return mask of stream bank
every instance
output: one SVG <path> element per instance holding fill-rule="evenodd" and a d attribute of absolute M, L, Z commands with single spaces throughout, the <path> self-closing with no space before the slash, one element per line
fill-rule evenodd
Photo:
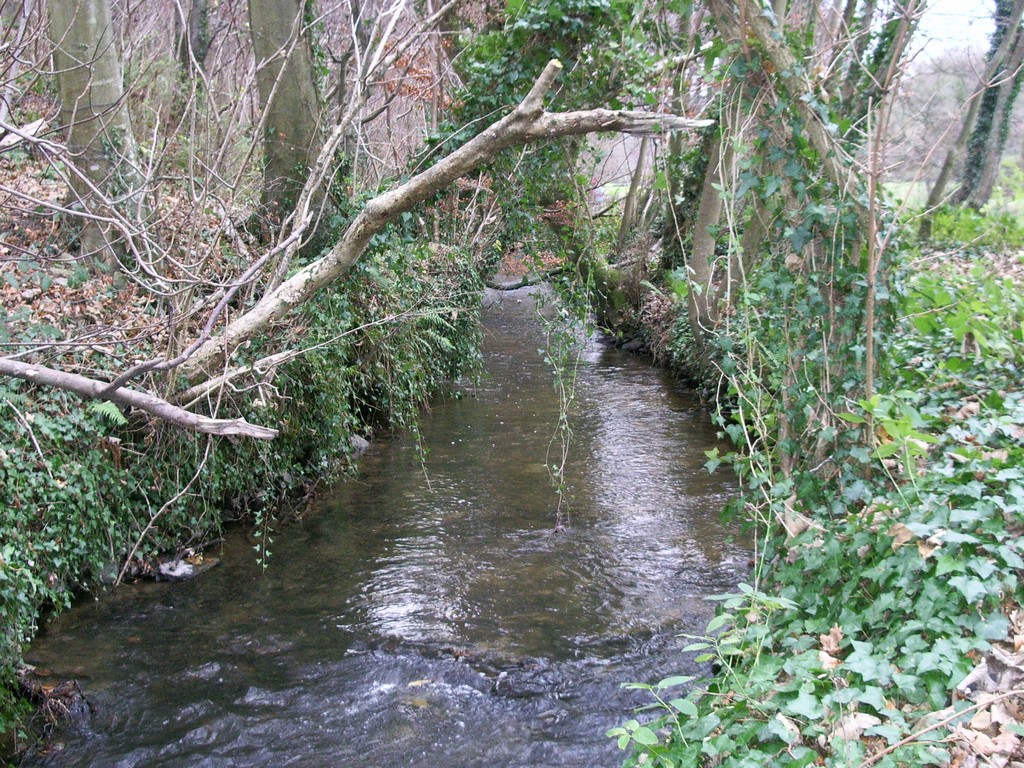
<path fill-rule="evenodd" d="M 198 579 L 175 585 L 146 583 L 76 607 L 58 618 L 31 650 L 29 659 L 56 672 L 80 677 L 96 712 L 89 722 L 61 733 L 52 753 L 32 756 L 27 765 L 109 765 L 125 759 L 169 765 L 320 765 L 328 757 L 337 765 L 417 763 L 459 766 L 614 765 L 619 758 L 604 733 L 643 699 L 619 684 L 700 670 L 681 658 L 682 634 L 702 631 L 712 613 L 705 595 L 731 590 L 747 569 L 748 550 L 738 531 L 719 522 L 718 511 L 735 490 L 731 477 L 704 471 L 704 451 L 718 439 L 698 401 L 665 373 L 594 339 L 583 349 L 570 464 L 571 520 L 563 533 L 555 533 L 555 498 L 544 460 L 560 412 L 532 303 L 521 291 L 485 308 L 485 372 L 480 384 L 434 406 L 414 436 L 376 442 L 363 457 L 359 476 L 325 491 L 311 512 L 275 541 L 267 570 L 254 563 L 248 541 L 229 539 L 220 566 Z"/>

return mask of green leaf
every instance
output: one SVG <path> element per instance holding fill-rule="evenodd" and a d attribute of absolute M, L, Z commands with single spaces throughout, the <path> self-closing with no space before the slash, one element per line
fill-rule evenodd
<path fill-rule="evenodd" d="M 642 745 L 649 746 L 656 745 L 659 740 L 653 730 L 645 726 L 640 726 L 633 732 L 632 736 L 633 740 Z"/>
<path fill-rule="evenodd" d="M 785 710 L 790 713 L 804 718 L 808 720 L 816 720 L 822 718 L 823 712 L 820 699 L 814 693 L 814 688 L 812 683 L 805 683 L 801 688 L 797 697 L 786 705 Z"/>
<path fill-rule="evenodd" d="M 874 655 L 874 646 L 870 643 L 853 640 L 852 644 L 855 650 L 844 661 L 845 668 L 860 675 L 864 681 L 878 681 L 884 685 L 889 683 L 891 672 L 891 665 L 887 660 Z"/>
<path fill-rule="evenodd" d="M 897 726 L 889 724 L 882 724 L 868 728 L 864 731 L 864 735 L 873 736 L 879 736 L 885 738 L 890 745 L 902 740 L 903 734 Z"/>
<path fill-rule="evenodd" d="M 689 644 L 682 649 L 683 652 L 694 652 L 699 651 L 706 650 L 712 647 L 709 643 L 703 642 Z"/>
<path fill-rule="evenodd" d="M 731 624 L 735 621 L 735 617 L 731 614 L 727 613 L 721 613 L 712 618 L 712 619 L 707 626 L 707 631 L 709 634 L 713 633 L 727 625 Z"/>
<path fill-rule="evenodd" d="M 880 459 L 888 458 L 898 453 L 901 449 L 900 445 L 895 442 L 888 442 L 877 447 L 871 454 L 873 458 Z"/>
<path fill-rule="evenodd" d="M 837 416 L 844 421 L 854 424 L 863 424 L 867 423 L 867 418 L 851 412 L 845 412 L 843 413 L 838 413 Z"/>
<path fill-rule="evenodd" d="M 881 687 L 875 686 L 868 686 L 857 696 L 857 700 L 872 707 L 877 711 L 881 712 L 887 706 L 884 700 L 884 693 Z"/>
<path fill-rule="evenodd" d="M 961 592 L 968 603 L 974 603 L 981 599 L 986 595 L 988 591 L 985 585 L 981 580 L 964 575 L 960 575 L 949 580 L 949 584 Z"/>
<path fill-rule="evenodd" d="M 660 681 L 655 687 L 660 690 L 681 685 L 690 682 L 695 678 L 691 676 L 678 675 L 674 676 L 668 677 Z"/>
<path fill-rule="evenodd" d="M 818 753 L 811 749 L 807 749 L 803 754 L 790 761 L 784 765 L 784 768 L 805 768 L 815 763 L 818 757 Z"/>
<path fill-rule="evenodd" d="M 697 706 L 694 702 L 688 699 L 677 698 L 670 701 L 669 705 L 675 709 L 680 714 L 689 718 L 696 718 L 700 715 Z"/>
<path fill-rule="evenodd" d="M 936 576 L 940 577 L 950 573 L 962 573 L 965 569 L 965 565 L 961 558 L 949 555 L 941 555 L 936 558 Z"/>
<path fill-rule="evenodd" d="M 122 426 L 128 423 L 127 419 L 117 406 L 113 403 L 109 401 L 91 402 L 88 407 L 90 411 L 107 419 L 113 424 L 117 426 Z"/>

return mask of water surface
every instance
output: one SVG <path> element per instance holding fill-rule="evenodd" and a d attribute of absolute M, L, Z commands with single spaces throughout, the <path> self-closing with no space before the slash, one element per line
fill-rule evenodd
<path fill-rule="evenodd" d="M 487 296 L 484 379 L 457 398 L 436 404 L 422 425 L 420 445 L 410 438 L 378 442 L 363 458 L 359 476 L 327 490 L 302 520 L 277 532 L 269 569 L 260 569 L 243 534 L 228 538 L 221 565 L 191 583 L 134 585 L 77 605 L 55 621 L 32 647 L 29 659 L 61 676 L 78 676 L 96 712 L 61 734 L 47 753 L 30 756 L 27 765 L 107 766 L 616 766 L 622 757 L 603 733 L 645 700 L 619 684 L 696 671 L 678 634 L 701 632 L 712 612 L 704 596 L 728 590 L 742 577 L 748 554 L 717 513 L 734 489 L 730 476 L 705 472 L 703 451 L 716 444 L 715 433 L 696 399 L 656 369 L 595 339 L 583 346 L 567 476 L 572 501 L 567 527 L 556 532 L 557 497 L 550 483 L 546 459 L 560 410 L 550 371 L 538 352 L 545 338 L 529 297 L 520 291 Z"/>

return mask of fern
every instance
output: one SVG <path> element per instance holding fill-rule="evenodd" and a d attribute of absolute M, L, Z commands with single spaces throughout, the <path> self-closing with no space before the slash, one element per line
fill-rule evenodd
<path fill-rule="evenodd" d="M 88 408 L 90 412 L 101 416 L 108 420 L 113 426 L 122 426 L 127 424 L 127 419 L 117 406 L 113 403 L 109 401 L 97 401 L 89 404 Z"/>

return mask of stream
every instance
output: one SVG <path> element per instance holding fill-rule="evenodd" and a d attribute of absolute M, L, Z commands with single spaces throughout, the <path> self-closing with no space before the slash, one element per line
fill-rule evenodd
<path fill-rule="evenodd" d="M 368 766 L 437 766 L 453 768 L 620 765 L 623 755 L 604 734 L 649 699 L 619 684 L 701 672 L 681 649 L 706 627 L 714 609 L 705 596 L 731 590 L 746 572 L 749 546 L 737 529 L 720 522 L 719 511 L 736 486 L 728 472 L 706 473 L 704 451 L 720 443 L 697 398 L 645 361 L 592 338 L 583 346 L 566 477 L 572 500 L 567 527 L 555 531 L 557 499 L 544 459 L 558 420 L 559 402 L 543 355 L 544 333 L 527 290 L 485 296 L 484 378 L 459 397 L 438 402 L 420 424 L 422 452 L 411 437 L 376 442 L 361 459 L 359 476 L 324 490 L 310 511 L 275 534 L 268 569 L 260 567 L 243 532 L 229 535 L 218 566 L 188 583 L 143 583 L 81 601 L 50 623 L 28 652 L 28 660 L 56 677 L 77 678 L 94 711 L 60 730 L 48 745 L 26 757 L 28 766 Z"/>

